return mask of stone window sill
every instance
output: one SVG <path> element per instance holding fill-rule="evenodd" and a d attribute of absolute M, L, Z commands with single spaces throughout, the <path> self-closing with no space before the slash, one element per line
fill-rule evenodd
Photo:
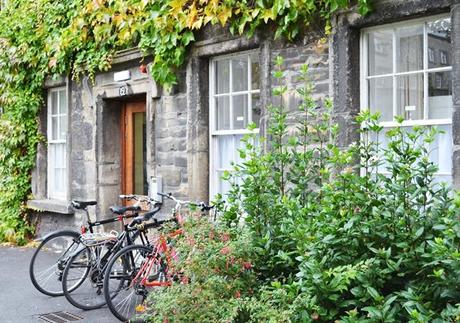
<path fill-rule="evenodd" d="M 27 203 L 27 208 L 32 209 L 40 211 L 44 211 L 61 214 L 74 214 L 74 210 L 71 206 L 69 201 L 65 201 L 49 199 L 42 199 L 38 200 L 29 200 Z"/>

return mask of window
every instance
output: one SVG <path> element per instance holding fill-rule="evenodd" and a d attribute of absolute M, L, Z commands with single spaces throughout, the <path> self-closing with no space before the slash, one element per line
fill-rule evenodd
<path fill-rule="evenodd" d="M 442 65 L 448 65 L 447 52 L 441 50 L 440 53 L 440 60 Z"/>
<path fill-rule="evenodd" d="M 218 57 L 212 60 L 210 66 L 210 174 L 210 197 L 214 196 L 218 193 L 225 193 L 229 188 L 227 183 L 221 179 L 224 171 L 231 169 L 231 162 L 240 162 L 238 151 L 241 146 L 241 140 L 245 134 L 250 133 L 247 127 L 252 121 L 257 125 L 256 133 L 258 133 L 261 112 L 260 103 L 260 89 L 259 85 L 260 71 L 258 55 L 255 51 L 231 56 Z"/>
<path fill-rule="evenodd" d="M 428 48 L 428 59 L 429 63 L 434 63 L 435 61 L 434 54 L 434 50 L 432 48 Z"/>
<path fill-rule="evenodd" d="M 398 115 L 404 118 L 403 126 L 424 125 L 436 125 L 447 133 L 439 136 L 432 153 L 431 159 L 439 164 L 439 176 L 442 180 L 450 182 L 452 169 L 452 66 L 448 66 L 451 43 L 451 20 L 447 17 L 433 17 L 428 19 L 412 21 L 363 30 L 361 41 L 361 102 L 363 108 L 369 108 L 373 112 L 381 112 L 381 124 L 387 129 L 395 126 L 394 117 Z M 439 53 L 439 62 L 435 58 L 434 53 Z"/>
<path fill-rule="evenodd" d="M 66 149 L 67 127 L 67 93 L 66 88 L 57 88 L 49 90 L 48 97 L 48 129 L 47 133 L 48 141 L 48 198 L 53 199 L 59 199 L 63 200 L 67 198 L 67 174 Z"/>

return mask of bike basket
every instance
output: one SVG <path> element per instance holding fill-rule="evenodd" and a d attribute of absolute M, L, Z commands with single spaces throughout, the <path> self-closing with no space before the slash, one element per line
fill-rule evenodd
<path fill-rule="evenodd" d="M 105 232 L 97 233 L 86 233 L 81 235 L 80 239 L 83 244 L 87 246 L 92 246 L 101 245 L 113 242 L 117 240 L 118 233 L 116 231 L 112 231 L 109 233 Z"/>

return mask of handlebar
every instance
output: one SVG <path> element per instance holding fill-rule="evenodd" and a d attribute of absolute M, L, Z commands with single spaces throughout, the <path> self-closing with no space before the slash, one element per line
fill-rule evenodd
<path fill-rule="evenodd" d="M 140 203 L 144 202 L 145 203 L 157 205 L 162 203 L 160 202 L 147 196 L 141 195 L 129 194 L 127 195 L 119 195 L 119 198 L 123 200 L 132 200 L 136 201 Z"/>
<path fill-rule="evenodd" d="M 198 202 L 189 201 L 181 200 L 178 199 L 173 196 L 172 193 L 168 193 L 168 194 L 158 192 L 157 194 L 163 197 L 173 200 L 176 204 L 183 205 L 191 205 L 197 207 L 198 207 L 203 211 L 207 211 L 211 210 L 217 206 L 215 205 L 209 205 L 202 201 Z"/>

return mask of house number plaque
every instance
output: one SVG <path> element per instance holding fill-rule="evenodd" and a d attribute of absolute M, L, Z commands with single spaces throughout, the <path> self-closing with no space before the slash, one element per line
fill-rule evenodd
<path fill-rule="evenodd" d="M 119 89 L 119 96 L 126 96 L 128 94 L 128 90 L 126 86 L 121 86 Z"/>

